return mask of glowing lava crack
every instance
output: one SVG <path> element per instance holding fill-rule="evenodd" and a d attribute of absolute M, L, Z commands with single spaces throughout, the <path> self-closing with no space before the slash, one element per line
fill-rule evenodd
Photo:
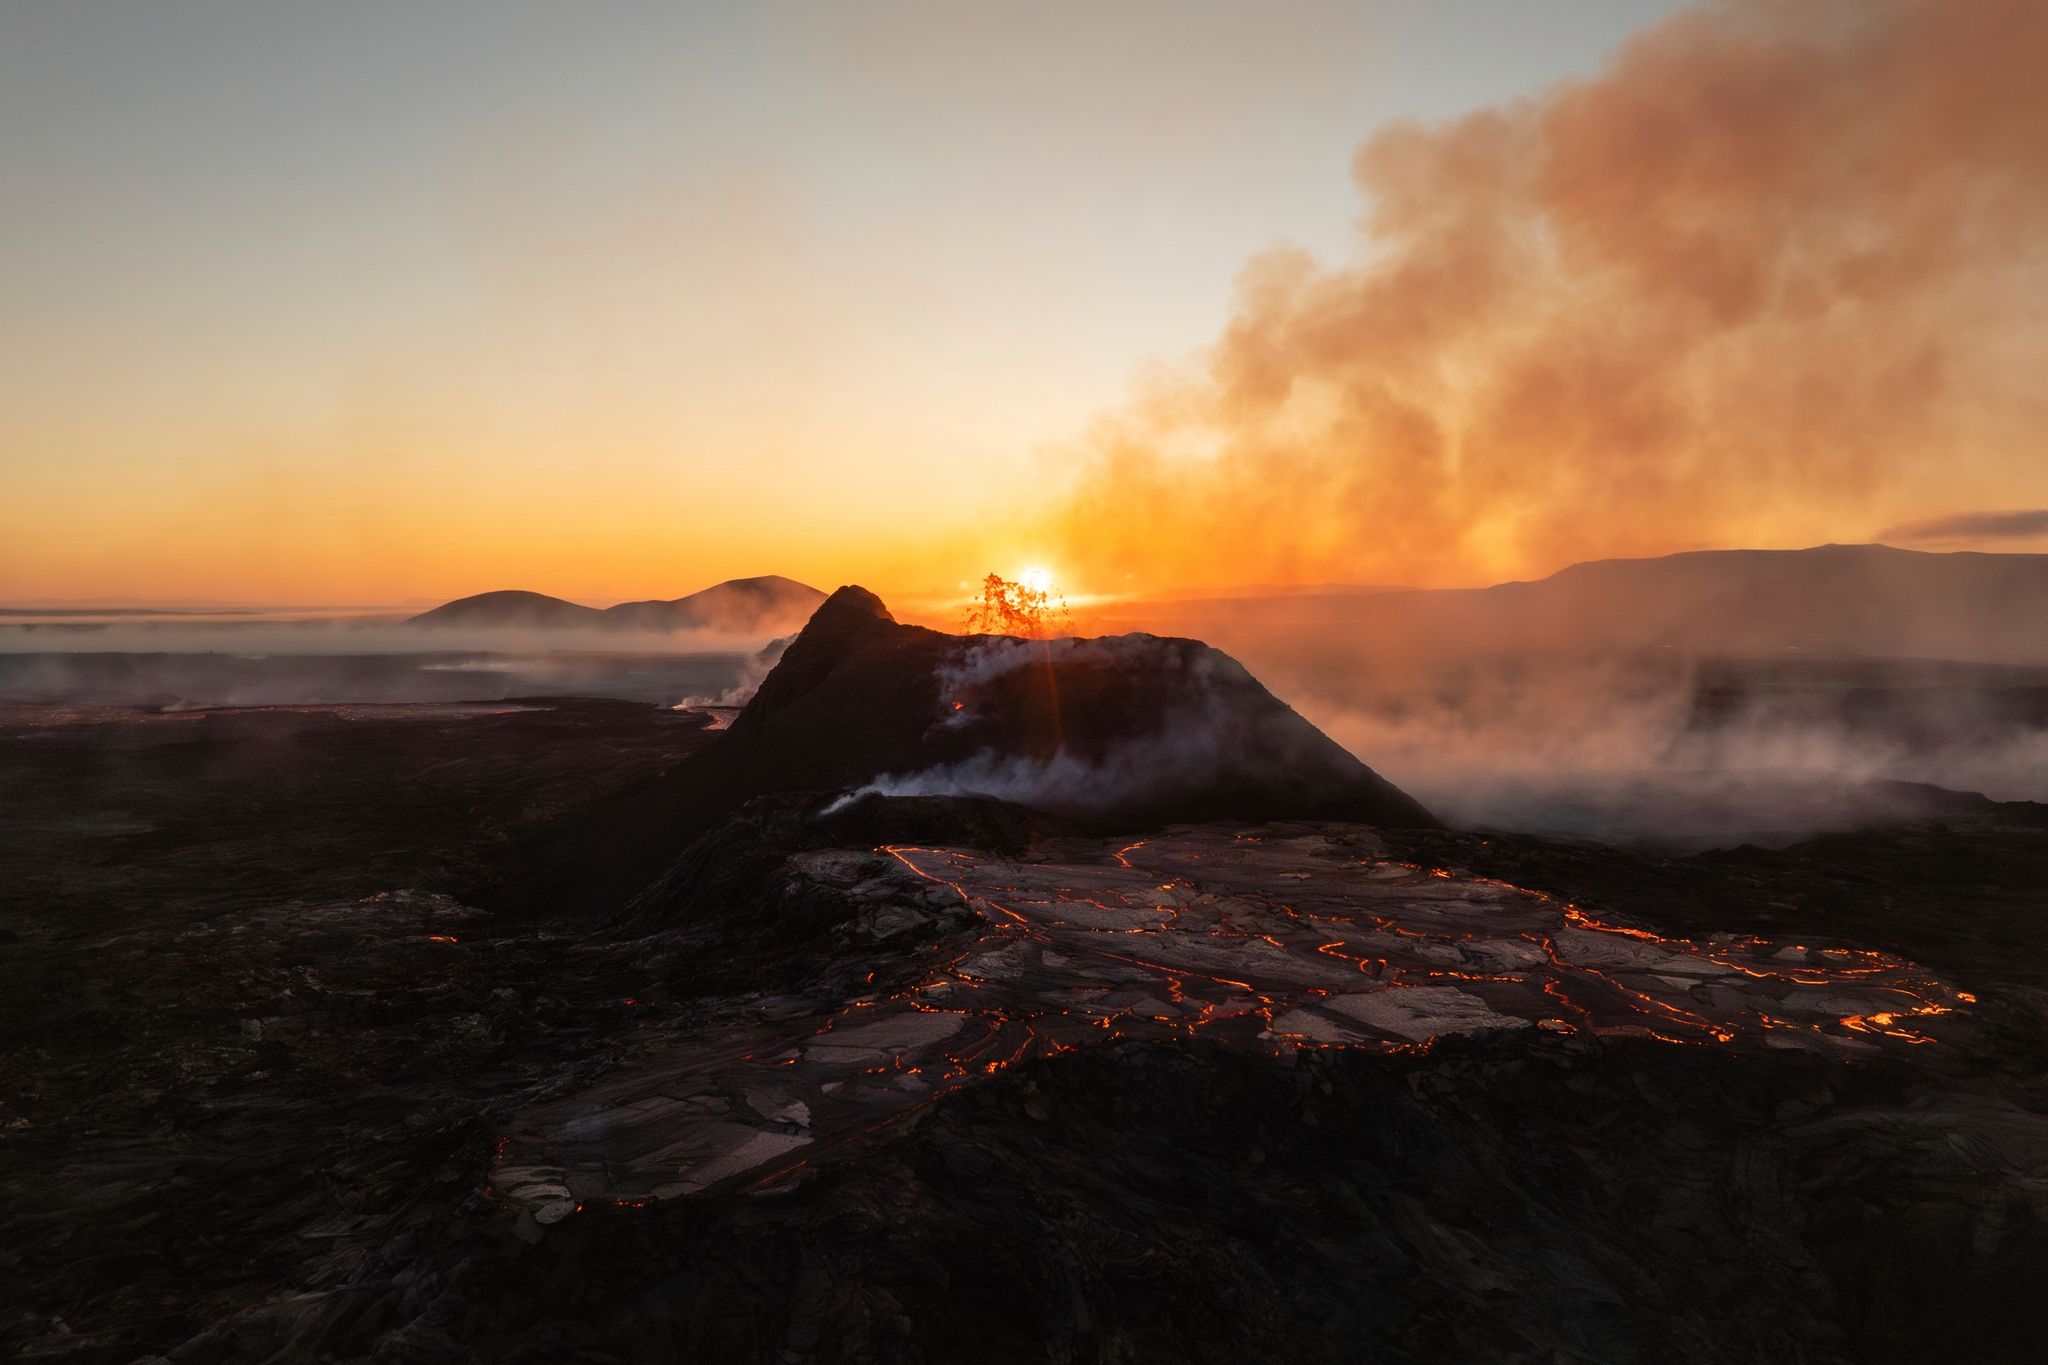
<path fill-rule="evenodd" d="M 1110 1039 L 1200 1038 L 1277 1053 L 1300 1048 L 1417 1049 L 1444 1035 L 1531 1028 L 1713 1047 L 1801 1048 L 1838 1055 L 1931 1043 L 1928 1022 L 1972 1000 L 1907 962 L 1875 952 L 1724 936 L 1684 941 L 1596 922 L 1568 904 L 1510 884 L 1378 859 L 1370 832 L 1350 827 L 1292 827 L 1262 837 L 1197 826 L 1126 846 L 1069 842 L 1026 861 L 933 847 L 797 854 L 791 864 L 825 875 L 851 858 L 864 864 L 853 896 L 899 915 L 957 896 L 983 915 L 983 927 L 942 942 L 938 968 L 906 990 L 847 1001 L 819 1027 L 777 1022 L 771 1008 L 690 1040 L 574 1098 L 527 1112 L 501 1147 L 492 1186 L 545 1224 L 589 1201 L 636 1203 L 686 1196 L 741 1177 L 758 1181 L 1009 1064 Z"/>

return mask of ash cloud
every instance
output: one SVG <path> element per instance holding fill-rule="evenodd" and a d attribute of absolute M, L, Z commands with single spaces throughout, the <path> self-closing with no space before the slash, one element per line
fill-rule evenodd
<path fill-rule="evenodd" d="M 1280 249 L 1247 267 L 1233 319 L 1199 365 L 1099 424 L 1053 522 L 1064 564 L 1104 585 L 1245 581 L 1475 582 L 1547 571 L 1572 560 L 1725 544 L 1813 543 L 1931 502 L 2048 494 L 2036 376 L 2048 354 L 2048 317 L 2032 304 L 2048 285 L 2048 176 L 2040 175 L 2040 130 L 2048 125 L 2048 7 L 2026 0 L 1730 0 L 1685 11 L 1628 42 L 1599 76 L 1440 125 L 1388 127 L 1359 149 L 1354 171 L 1367 205 L 1357 260 L 1332 266 Z"/>

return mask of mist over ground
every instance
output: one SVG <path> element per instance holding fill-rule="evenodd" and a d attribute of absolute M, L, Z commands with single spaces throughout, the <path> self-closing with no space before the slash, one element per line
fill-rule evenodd
<path fill-rule="evenodd" d="M 1783 552 L 1730 551 L 1578 565 L 1542 581 L 1462 591 L 1337 593 L 1210 602 L 1132 604 L 1123 618 L 1091 618 L 1085 628 L 1197 634 L 1230 653 L 1332 737 L 1454 824 L 1686 846 L 1785 839 L 1929 811 L 1935 796 L 1895 784 L 1927 784 L 2004 800 L 2048 800 L 2048 556 L 1928 555 L 1866 545 Z"/>
<path fill-rule="evenodd" d="M 2003 800 L 2048 800 L 2048 671 L 1903 661 L 1639 658 L 1631 659 L 1517 659 L 1472 666 L 1425 688 L 1375 690 L 1364 676 L 1343 690 L 1301 694 L 1296 703 L 1305 716 L 1455 824 L 1683 846 L 1732 842 L 1776 842 L 1823 830 L 1857 827 L 1934 809 L 1926 794 L 1880 784 L 1926 784 Z"/>
<path fill-rule="evenodd" d="M 1453 591 L 1356 590 L 1115 604 L 1073 623 L 1083 636 L 1148 632 L 1202 639 L 1240 660 L 1259 681 L 1364 762 L 1455 825 L 1667 847 L 1789 842 L 1808 834 L 1941 814 L 1963 792 L 2003 801 L 2048 801 L 2048 555 L 1921 554 L 1872 545 L 1779 552 L 1735 551 L 1580 564 L 1541 581 Z M 451 629 L 423 632 L 386 620 L 140 620 L 0 625 L 0 704 L 184 711 L 203 707 L 469 702 L 570 695 L 688 706 L 743 706 L 778 656 L 761 638 L 707 632 Z M 1212 751 L 1197 707 L 1163 750 L 1136 752 L 1114 775 L 1071 757 L 1026 771 L 1013 759 L 923 776 L 946 788 L 1026 798 L 1042 789 L 1169 786 Z M 947 678 L 949 697 L 1039 656 L 1041 646 L 988 641 L 967 656 L 980 672 Z M 1109 648 L 1070 640 L 1061 654 Z"/>
<path fill-rule="evenodd" d="M 715 630 L 572 630 L 494 626 L 438 626 L 428 633 L 392 617 L 295 616 L 240 619 L 217 615 L 198 620 L 137 615 L 114 619 L 35 619 L 0 613 L 0 653 L 190 653 L 399 655 L 457 651 L 522 654 L 545 652 L 665 655 L 754 652 L 772 639 L 770 632 L 741 633 Z"/>
<path fill-rule="evenodd" d="M 291 622 L 124 622 L 75 625 L 0 625 L 0 704 L 122 706 L 174 710 L 211 707 L 492 701 L 521 696 L 578 695 L 674 705 L 691 699 L 715 703 L 758 680 L 765 638 L 708 632 L 563 632 L 453 629 L 423 634 L 387 621 L 304 620 Z"/>
<path fill-rule="evenodd" d="M 2048 667 L 1788 653 L 1762 657 L 1701 656 L 1672 650 L 1627 654 L 1494 654 L 1390 661 L 1374 655 L 1372 642 L 1317 632 L 1225 628 L 1212 634 L 1313 723 L 1452 824 L 1682 848 L 1744 842 L 1781 843 L 1818 831 L 1860 827 L 1935 810 L 1935 795 L 1896 784 L 1924 784 L 2006 800 L 2048 801 Z"/>

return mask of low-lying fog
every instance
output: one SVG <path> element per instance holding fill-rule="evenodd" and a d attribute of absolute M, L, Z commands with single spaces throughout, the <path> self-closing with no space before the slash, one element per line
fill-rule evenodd
<path fill-rule="evenodd" d="M 1792 551 L 1724 551 L 1578 564 L 1540 581 L 1443 592 L 1351 592 L 1156 604 L 1091 626 L 1199 635 L 1242 660 L 1270 688 L 1366 762 L 1453 823 L 1684 846 L 1784 840 L 1957 804 L 1896 785 L 1915 782 L 2007 800 L 2048 800 L 2048 555 L 1927 554 L 1865 544 Z"/>
<path fill-rule="evenodd" d="M 552 694 L 608 697 L 670 705 L 688 700 L 717 701 L 759 676 L 765 639 L 707 632 L 590 634 L 446 629 L 424 633 L 385 621 L 316 620 L 251 622 L 160 620 L 78 625 L 0 625 L 0 701 L 189 709 L 201 707 L 469 701 Z"/>
<path fill-rule="evenodd" d="M 2006 800 L 2048 800 L 2048 667 L 1814 655 L 1784 650 L 1763 658 L 1696 657 L 1665 649 L 1603 655 L 1389 652 L 1368 633 L 1213 620 L 1201 632 L 1344 746 L 1453 824 L 1669 847 L 1775 842 L 1954 807 L 1919 783 Z M 572 693 L 669 705 L 742 703 L 765 671 L 764 640 L 711 634 L 581 636 L 497 631 L 408 631 L 388 621 L 234 622 L 212 620 L 0 627 L 0 702 L 161 708 L 476 701 Z"/>
<path fill-rule="evenodd" d="M 208 615 L 202 618 L 168 616 L 50 620 L 0 614 L 0 658 L 10 654 L 177 653 L 414 655 L 429 652 L 468 651 L 519 654 L 576 652 L 628 655 L 736 654 L 757 652 L 770 637 L 713 631 L 568 630 L 408 626 L 391 617 Z"/>
<path fill-rule="evenodd" d="M 1813 832 L 1854 828 L 1954 805 L 1907 784 L 1924 784 L 2006 800 L 2048 800 L 2048 668 L 1931 661 L 1780 656 L 1766 659 L 1691 658 L 1668 653 L 1604 659 L 1532 656 L 1466 659 L 1427 669 L 1375 667 L 1326 643 L 1302 650 L 1271 639 L 1241 642 L 1241 655 L 1254 672 L 1333 738 L 1454 824 L 1676 847 L 1785 842 Z"/>

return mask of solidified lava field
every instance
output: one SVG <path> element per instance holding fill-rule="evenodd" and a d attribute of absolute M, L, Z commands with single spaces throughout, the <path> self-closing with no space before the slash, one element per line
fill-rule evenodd
<path fill-rule="evenodd" d="M 1122 845 L 1070 843 L 1011 860 L 960 850 L 889 846 L 798 854 L 789 868 L 860 906 L 856 920 L 903 932 L 964 907 L 979 918 L 979 932 L 939 937 L 943 950 L 912 983 L 862 992 L 824 1020 L 752 1010 L 595 1088 L 516 1119 L 491 1168 L 493 1187 L 545 1224 L 592 1200 L 637 1206 L 694 1194 L 741 1174 L 763 1179 L 823 1146 L 843 1147 L 904 1112 L 1023 1063 L 1117 1039 L 1209 1041 L 1276 1057 L 1304 1048 L 1420 1049 L 1446 1038 L 1527 1029 L 1698 1046 L 1796 1049 L 1847 1057 L 1936 1043 L 1935 1019 L 1968 1013 L 1976 998 L 1884 953 L 1728 936 L 1694 942 L 1598 923 L 1567 904 L 1493 880 L 1387 860 L 1380 838 L 1355 826 L 1302 827 L 1251 832 L 1184 826 Z"/>
<path fill-rule="evenodd" d="M 1894 827 L 1674 857 L 1497 835 L 1314 822 L 1189 824 L 1118 834 L 1068 828 L 989 801 L 765 798 L 725 818 L 691 853 L 704 874 L 623 910 L 582 908 L 568 827 L 600 832 L 714 741 L 707 716 L 623 702 L 539 698 L 473 706 L 9 713 L 0 735 L 0 1353 L 47 1360 L 796 1361 L 1676 1360 L 1858 1362 L 2029 1358 L 2048 1319 L 2048 811 L 1971 802 Z"/>

